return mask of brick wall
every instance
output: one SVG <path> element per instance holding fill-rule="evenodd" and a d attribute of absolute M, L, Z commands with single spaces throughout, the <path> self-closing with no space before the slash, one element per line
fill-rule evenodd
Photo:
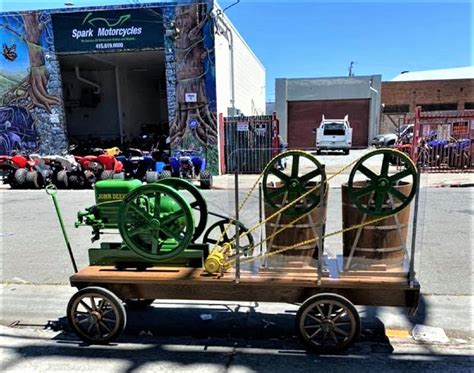
<path fill-rule="evenodd" d="M 429 104 L 457 103 L 457 110 L 464 110 L 464 102 L 474 102 L 474 79 L 458 79 L 456 80 L 405 81 L 396 81 L 382 82 L 382 90 L 381 101 L 383 105 L 409 105 L 409 112 L 413 113 L 415 109 L 416 105 Z M 381 115 L 380 133 L 389 132 L 395 129 L 400 117 L 404 114 L 386 113 Z"/>

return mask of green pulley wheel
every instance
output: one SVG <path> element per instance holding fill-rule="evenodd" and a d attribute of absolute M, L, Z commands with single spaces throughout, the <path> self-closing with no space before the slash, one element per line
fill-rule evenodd
<path fill-rule="evenodd" d="M 294 201 L 313 188 L 315 189 L 305 197 L 300 199 L 289 208 L 281 213 L 285 215 L 300 215 L 308 212 L 319 205 L 325 189 L 320 185 L 325 185 L 326 176 L 324 166 L 320 164 L 316 158 L 309 153 L 297 150 L 291 150 L 280 154 L 271 161 L 265 168 L 263 174 L 263 193 L 265 202 L 277 210 Z M 291 163 L 291 168 L 284 169 L 283 164 Z M 318 188 L 315 188 L 319 183 Z"/>
<path fill-rule="evenodd" d="M 141 186 L 135 189 L 126 195 L 120 206 L 118 224 L 120 233 L 126 245 L 139 256 L 154 261 L 163 261 L 179 255 L 188 245 L 192 240 L 194 233 L 194 221 L 192 209 L 188 202 L 172 187 L 158 183 Z"/>
<path fill-rule="evenodd" d="M 191 208 L 196 211 L 195 218 L 195 224 L 196 222 L 195 231 L 193 237 L 193 241 L 197 240 L 197 239 L 203 232 L 206 227 L 207 223 L 208 215 L 208 210 L 206 202 L 204 198 L 198 188 L 191 182 L 187 180 L 172 177 L 159 180 L 158 183 L 167 185 L 179 191 L 187 191 L 190 195 L 191 198 L 188 198 Z"/>
<path fill-rule="evenodd" d="M 387 149 L 380 149 L 371 152 L 361 158 L 355 165 L 350 174 L 348 184 L 348 192 L 350 200 L 360 210 L 368 215 L 383 216 L 399 212 L 405 208 L 411 201 L 416 193 L 418 181 L 416 166 L 406 154 L 395 150 Z M 382 154 L 382 163 L 380 167 L 380 172 L 374 172 L 369 167 L 374 168 L 373 163 Z M 392 172 L 390 172 L 390 163 L 395 160 L 399 166 Z M 361 180 L 361 176 L 367 179 L 361 188 L 354 179 Z M 410 189 L 403 193 L 400 187 L 409 185 L 402 190 Z M 401 181 L 406 178 L 412 179 L 408 180 Z"/>
<path fill-rule="evenodd" d="M 208 243 L 212 245 L 217 245 L 222 246 L 226 243 L 236 242 L 235 241 L 237 237 L 236 230 L 237 224 L 239 228 L 239 246 L 243 249 L 244 255 L 253 254 L 247 249 L 253 248 L 255 244 L 254 239 L 251 233 L 245 234 L 242 238 L 241 236 L 249 231 L 241 222 L 237 222 L 229 218 L 226 219 L 223 219 L 216 222 L 209 227 L 204 234 L 203 239 L 203 243 Z"/>

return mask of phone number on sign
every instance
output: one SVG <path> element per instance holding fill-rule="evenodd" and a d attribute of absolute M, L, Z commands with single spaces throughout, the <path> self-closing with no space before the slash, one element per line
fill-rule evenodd
<path fill-rule="evenodd" d="M 100 43 L 96 44 L 96 49 L 102 49 L 119 48 L 123 48 L 124 44 L 120 42 L 118 43 Z"/>

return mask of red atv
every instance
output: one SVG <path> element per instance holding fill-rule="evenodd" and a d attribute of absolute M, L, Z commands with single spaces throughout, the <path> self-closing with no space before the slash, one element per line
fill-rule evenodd
<path fill-rule="evenodd" d="M 12 188 L 29 188 L 38 189 L 44 186 L 48 182 L 51 175 L 51 168 L 43 161 L 39 155 L 30 155 L 26 156 L 20 155 L 16 155 L 11 157 L 5 156 L 1 156 L 4 167 L 3 168 L 7 170 L 7 176 L 3 183 L 9 183 Z"/>
<path fill-rule="evenodd" d="M 17 155 L 12 156 L 0 155 L 0 171 L 3 177 L 3 184 L 9 184 L 11 188 L 21 188 L 26 185 L 27 161 L 25 157 Z"/>
<path fill-rule="evenodd" d="M 76 161 L 80 163 L 84 172 L 85 177 L 90 185 L 94 184 L 97 180 L 114 179 L 124 179 L 123 165 L 120 161 L 116 160 L 114 156 L 105 154 L 100 154 L 98 155 L 90 155 L 82 157 L 80 156 L 75 156 Z"/>

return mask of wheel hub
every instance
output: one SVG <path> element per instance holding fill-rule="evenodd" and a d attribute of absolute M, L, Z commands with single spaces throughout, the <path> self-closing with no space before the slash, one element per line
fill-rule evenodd
<path fill-rule="evenodd" d="M 388 188 L 389 190 L 391 185 L 389 180 L 386 178 L 381 178 L 377 180 L 377 185 L 380 191 L 384 192 L 388 190 Z"/>
<path fill-rule="evenodd" d="M 102 318 L 102 316 L 100 312 L 96 311 L 92 311 L 90 314 L 90 318 L 92 323 L 96 323 L 100 321 Z"/>
<path fill-rule="evenodd" d="M 321 327 L 324 333 L 327 333 L 325 334 L 332 332 L 334 330 L 334 326 L 332 321 L 328 320 L 323 320 Z"/>
<path fill-rule="evenodd" d="M 156 230 L 157 229 L 159 229 L 161 224 L 159 220 L 157 219 L 152 219 L 150 223 L 151 223 L 151 227 Z"/>
<path fill-rule="evenodd" d="M 299 180 L 297 179 L 290 179 L 289 183 L 288 184 L 288 188 L 291 192 L 292 191 L 296 192 L 300 190 L 301 184 Z"/>

